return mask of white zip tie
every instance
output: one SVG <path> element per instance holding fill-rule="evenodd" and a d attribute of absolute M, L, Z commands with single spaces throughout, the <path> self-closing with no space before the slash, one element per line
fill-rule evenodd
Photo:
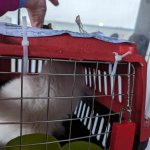
<path fill-rule="evenodd" d="M 115 54 L 115 60 L 113 68 L 111 75 L 110 75 L 112 79 L 111 78 L 112 82 L 111 80 L 112 84 L 111 90 L 112 98 L 113 100 L 114 98 L 114 92 L 115 78 L 114 76 L 116 73 L 118 62 L 122 60 L 122 58 L 132 53 L 133 52 L 129 51 L 123 54 L 124 55 L 120 55 L 116 52 L 112 52 Z"/>
<path fill-rule="evenodd" d="M 116 73 L 118 62 L 122 60 L 122 58 L 132 53 L 130 52 L 132 51 L 127 51 L 129 52 L 124 53 L 126 54 L 120 55 L 116 52 L 112 52 L 115 54 L 115 61 L 111 75 L 114 76 Z"/>
<path fill-rule="evenodd" d="M 23 28 L 22 26 L 23 32 L 23 38 L 22 42 L 23 50 L 23 72 L 26 73 L 27 73 L 28 69 L 28 50 L 29 42 L 27 36 L 27 21 L 26 16 L 23 16 L 22 18 L 23 24 Z"/>

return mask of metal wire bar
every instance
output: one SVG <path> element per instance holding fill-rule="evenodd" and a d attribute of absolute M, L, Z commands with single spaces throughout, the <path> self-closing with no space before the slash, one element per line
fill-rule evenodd
<path fill-rule="evenodd" d="M 128 93 L 127 106 L 129 114 L 129 121 L 128 119 L 129 123 L 131 120 L 132 106 L 132 100 L 133 96 L 132 98 L 130 93 L 133 92 L 133 85 L 131 88 L 131 75 L 130 77 L 131 69 L 131 63 L 129 63 L 128 66 L 128 88 L 127 95 Z M 131 90 L 132 90 L 132 91 L 131 92 Z"/>
<path fill-rule="evenodd" d="M 63 74 L 57 73 L 59 74 L 51 73 L 38 73 L 34 72 L 36 73 L 28 73 L 25 75 L 43 75 L 48 76 L 46 75 L 55 76 L 63 76 L 61 75 L 66 76 L 73 76 L 73 74 Z M 0 74 L 9 74 L 14 75 L 12 74 L 17 75 L 21 75 L 21 73 L 19 72 L 6 72 L 2 71 L 4 72 L 1 71 Z M 119 76 L 117 75 L 124 76 L 129 76 L 126 74 L 117 74 L 113 76 Z M 100 76 L 104 77 L 105 76 L 109 77 L 111 75 L 107 74 L 103 75 L 103 74 Z M 85 74 L 76 74 L 76 76 L 85 76 Z M 90 74 L 89 76 L 88 74 L 86 75 L 87 77 L 92 76 L 92 77 L 96 75 Z M 130 76 L 134 76 L 136 74 L 134 73 L 132 74 L 130 74 Z M 96 77 L 98 76 L 97 74 Z"/>
<path fill-rule="evenodd" d="M 66 139 L 62 140 L 49 142 L 50 141 L 46 142 L 42 143 L 44 142 L 32 144 L 25 144 L 27 145 L 23 144 L 21 145 L 7 146 L 0 147 L 1 148 L 8 148 L 21 147 L 19 146 L 23 147 L 32 146 L 40 145 L 51 144 L 56 143 L 60 142 L 58 143 L 64 142 L 68 142 L 68 139 Z M 104 132 L 100 134 L 96 134 L 89 136 L 84 136 L 70 139 L 70 141 L 73 141 L 85 139 L 95 137 L 99 135 L 103 135 L 106 133 Z M 110 133 L 112 132 L 107 132 Z"/>
<path fill-rule="evenodd" d="M 116 94 L 114 94 L 114 90 L 115 86 L 113 86 L 112 90 L 112 92 L 113 90 L 111 99 L 110 103 L 109 112 L 107 124 L 106 129 L 107 132 L 109 125 L 112 111 L 113 100 L 113 96 Z M 106 150 L 106 140 L 105 143 L 104 150 Z M 113 83 L 115 80 L 115 76 L 113 76 Z M 106 132 L 106 136 L 108 139 L 108 134 Z"/>
<path fill-rule="evenodd" d="M 45 121 L 41 120 L 43 121 L 38 120 L 40 121 L 36 121 L 32 122 L 33 121 L 27 122 L 23 122 L 25 121 L 19 122 L 16 121 L 12 122 L 14 121 L 8 122 L 9 121 L 1 122 L 0 123 L 1 124 L 21 124 L 19 123 L 25 124 L 29 124 L 44 123 L 48 123 L 46 122 L 50 123 L 54 122 L 58 122 L 67 121 L 65 122 L 73 120 L 71 121 L 74 121 L 84 119 L 91 119 L 89 118 L 94 119 L 97 117 L 100 118 L 104 117 L 108 117 L 110 115 L 108 114 L 104 114 L 102 115 L 94 116 L 90 117 L 92 116 L 86 117 L 80 117 L 76 118 L 62 119 L 49 120 L 47 121 L 48 120 Z M 117 113 L 112 113 L 110 114 L 111 116 L 120 115 L 120 112 L 115 112 Z"/>
<path fill-rule="evenodd" d="M 79 63 L 91 64 L 95 63 L 95 65 L 97 61 L 100 63 L 98 64 L 113 64 L 113 62 L 109 61 L 104 61 L 104 62 L 99 60 L 80 60 L 69 59 L 65 59 L 51 58 L 53 61 L 66 62 L 74 62 L 75 61 Z M 16 56 L 0 56 L 0 59 L 22 59 L 22 57 Z M 44 58 L 40 57 L 36 58 L 38 57 L 30 57 L 27 59 L 32 60 L 38 60 L 49 61 L 49 58 Z M 120 62 L 117 64 L 126 64 L 129 62 Z"/>
<path fill-rule="evenodd" d="M 42 99 L 40 100 L 45 99 L 47 100 L 48 98 L 51 99 L 63 99 L 61 100 L 66 99 L 72 99 L 87 98 L 98 98 L 105 97 L 106 95 L 102 94 L 104 95 L 100 95 L 96 94 L 98 95 L 86 96 L 77 96 L 71 97 L 73 96 L 68 96 L 64 97 L 66 96 L 62 96 L 54 97 L 56 96 L 52 97 L 23 97 L 24 100 L 33 99 Z M 2 100 L 12 100 L 12 101 L 21 99 L 21 97 L 11 97 L 13 98 L 9 97 L 11 98 L 0 98 L 0 102 Z M 126 94 L 114 94 L 114 96 L 122 95 L 123 96 L 128 96 L 127 92 Z M 108 94 L 107 93 L 107 97 L 112 97 L 112 94 Z M 133 93 L 129 94 L 133 96 L 135 94 Z M 102 101 L 101 98 L 100 101 Z"/>
<path fill-rule="evenodd" d="M 77 64 L 75 60 L 74 66 L 74 70 L 73 73 L 74 71 L 73 76 L 74 74 L 73 79 L 72 91 L 70 92 L 72 92 L 71 96 L 72 94 L 72 97 L 74 97 L 74 93 L 76 78 L 76 72 Z M 73 106 L 72 101 L 71 99 L 71 120 L 69 130 L 69 145 L 68 146 L 69 150 L 70 150 L 70 142 L 72 130 L 72 120 L 73 116 L 72 115 L 73 110 L 72 106 L 73 108 L 72 104 Z"/>
<path fill-rule="evenodd" d="M 20 145 L 22 144 L 22 130 L 23 124 L 22 126 L 23 116 L 23 69 L 22 69 L 21 80 L 21 93 L 20 106 Z M 23 63 L 22 64 L 22 68 L 24 68 L 23 67 L 24 63 L 23 65 L 24 62 L 22 58 Z M 21 150 L 22 150 L 22 146 L 20 146 L 20 149 Z"/>
<path fill-rule="evenodd" d="M 48 142 L 48 136 L 49 124 L 48 119 L 49 121 L 49 112 L 50 104 L 50 100 L 48 97 L 47 102 L 47 108 L 46 121 L 47 119 L 46 128 L 46 142 Z M 48 92 L 47 90 L 48 94 L 47 96 L 50 97 L 50 89 L 51 79 L 49 75 L 48 78 L 48 86 L 47 84 L 48 88 Z M 52 60 L 50 60 L 50 66 L 48 67 L 52 67 Z M 48 145 L 46 143 L 46 150 L 48 149 Z"/>
<path fill-rule="evenodd" d="M 90 119 L 94 117 L 93 116 L 94 112 L 93 114 L 94 110 L 95 99 L 93 96 L 92 101 L 92 108 L 90 116 Z M 95 90 L 96 84 L 96 80 L 94 83 L 93 94 L 94 97 L 96 95 Z M 92 124 L 93 124 L 91 120 L 90 125 L 90 137 L 92 134 Z M 96 66 L 95 76 L 96 74 L 97 76 L 98 69 L 98 65 L 99 65 L 97 61 Z M 89 138 L 89 143 L 88 150 L 90 150 L 90 144 L 91 138 Z"/>

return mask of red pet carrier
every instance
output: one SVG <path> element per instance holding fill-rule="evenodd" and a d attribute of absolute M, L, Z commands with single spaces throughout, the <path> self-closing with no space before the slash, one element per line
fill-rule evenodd
<path fill-rule="evenodd" d="M 117 150 L 126 150 L 137 149 L 145 146 L 150 134 L 150 129 L 144 117 L 145 109 L 146 81 L 146 69 L 147 65 L 144 59 L 136 53 L 136 48 L 134 44 L 123 42 L 125 43 L 113 43 L 100 40 L 93 38 L 89 38 L 73 37 L 67 34 L 58 35 L 49 37 L 29 37 L 29 50 L 28 54 L 29 62 L 28 74 L 40 74 L 42 63 L 45 61 L 59 61 L 72 62 L 75 64 L 83 64 L 85 69 L 84 77 L 86 84 L 93 92 L 91 96 L 85 97 L 87 96 L 81 97 L 81 102 L 77 106 L 69 121 L 69 124 L 66 125 L 66 135 L 58 141 L 61 143 L 69 143 L 76 140 L 84 140 L 88 141 L 90 150 L 90 143 L 95 143 L 104 149 Z M 23 51 L 21 44 L 22 38 L 20 37 L 15 37 L 0 35 L 0 80 L 2 85 L 13 78 L 24 75 L 22 71 Z M 131 52 L 115 64 L 117 56 L 122 56 L 128 52 Z M 6 124 L 9 122 L 0 122 L 0 126 Z M 23 124 L 22 118 L 18 124 Z M 76 73 L 71 75 L 76 77 Z M 112 74 L 113 69 L 116 71 Z M 20 148 L 22 144 L 20 141 Z M 48 120 L 44 121 L 48 123 Z M 13 121 L 8 123 L 14 123 Z M 115 51 L 118 55 L 114 53 Z"/>

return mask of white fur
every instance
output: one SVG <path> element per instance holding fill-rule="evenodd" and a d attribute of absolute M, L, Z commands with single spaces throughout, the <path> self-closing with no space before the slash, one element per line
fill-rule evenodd
<path fill-rule="evenodd" d="M 61 97 L 76 96 L 80 96 L 88 92 L 89 92 L 85 85 L 84 81 L 84 77 L 78 76 L 77 75 L 74 81 L 74 76 L 54 76 L 36 75 L 29 76 L 25 75 L 27 76 L 23 76 L 23 93 L 22 91 L 23 97 L 30 99 L 23 99 L 23 122 L 46 121 L 47 105 L 48 99 L 33 99 L 29 97 L 48 97 L 48 86 L 50 86 L 49 97 Z M 2 87 L 0 93 L 0 98 L 18 98 L 18 100 L 0 100 L 0 122 L 4 122 L 8 121 L 9 122 L 13 121 L 20 122 L 21 92 L 21 77 L 11 81 Z M 72 112 L 75 107 L 79 100 L 80 99 L 60 99 L 50 98 L 49 101 L 49 120 L 62 119 L 67 118 L 67 115 L 72 113 L 71 110 L 71 103 L 72 105 Z M 74 63 L 58 62 L 53 62 L 51 63 L 47 63 L 44 68 L 42 72 L 45 73 L 50 73 L 59 74 L 57 73 L 74 74 Z M 20 125 L 13 124 L 7 125 L 0 125 L 0 143 L 4 144 L 15 137 L 20 135 Z M 36 124 L 23 124 L 23 129 L 22 127 L 23 134 L 34 133 L 46 133 L 46 124 L 38 123 Z M 58 134 L 63 134 L 64 130 L 61 122 L 56 122 L 54 123 L 49 123 L 48 133 L 52 135 L 55 131 Z M 76 73 L 84 73 L 82 66 L 77 65 Z"/>

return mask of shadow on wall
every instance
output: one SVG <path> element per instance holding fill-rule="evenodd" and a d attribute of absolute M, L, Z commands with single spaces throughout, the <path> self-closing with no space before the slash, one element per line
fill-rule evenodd
<path fill-rule="evenodd" d="M 143 55 L 141 56 L 145 57 L 146 53 L 149 43 L 149 38 L 144 35 L 140 34 L 137 34 L 136 33 L 132 34 L 129 38 L 129 41 L 134 42 L 136 44 L 138 52 L 138 54 Z"/>

